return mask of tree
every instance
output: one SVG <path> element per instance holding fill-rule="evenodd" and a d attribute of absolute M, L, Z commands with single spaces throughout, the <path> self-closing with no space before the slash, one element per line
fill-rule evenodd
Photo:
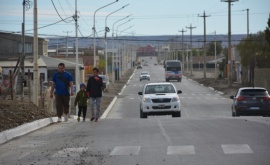
<path fill-rule="evenodd" d="M 241 58 L 241 64 L 245 67 L 255 67 L 255 66 L 259 68 L 270 68 L 270 49 L 269 44 L 266 39 L 265 37 L 265 33 L 263 32 L 259 32 L 256 34 L 252 34 L 250 35 L 246 38 L 241 41 L 237 47 L 238 51 L 239 49 L 239 54 Z"/>
<path fill-rule="evenodd" d="M 212 42 L 208 43 L 208 46 L 206 51 L 207 55 L 214 56 L 215 54 L 215 41 L 210 41 Z M 221 41 L 216 41 L 216 53 L 217 55 L 221 53 L 222 49 Z"/>
<path fill-rule="evenodd" d="M 192 52 L 193 56 L 199 56 L 197 49 L 194 49 L 193 47 Z"/>
<path fill-rule="evenodd" d="M 268 27 L 266 27 L 265 32 L 265 38 L 268 42 L 268 43 L 270 47 L 270 15 L 269 13 L 268 23 L 267 21 Z"/>

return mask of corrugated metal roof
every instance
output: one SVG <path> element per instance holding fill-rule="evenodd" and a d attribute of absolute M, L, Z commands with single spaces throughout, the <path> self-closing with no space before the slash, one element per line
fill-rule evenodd
<path fill-rule="evenodd" d="M 74 69 L 76 67 L 76 63 L 60 59 L 56 58 L 54 58 L 46 56 L 40 56 L 40 57 L 45 63 L 48 69 L 53 69 L 57 68 L 59 63 L 63 63 L 65 64 L 65 68 L 68 69 Z"/>
<path fill-rule="evenodd" d="M 0 61 L 0 66 L 3 67 L 7 67 L 5 68 L 10 67 L 15 67 L 17 63 L 17 60 L 2 60 L 4 61 Z M 28 68 L 33 67 L 33 59 L 31 58 L 26 58 L 24 62 L 25 67 Z M 40 58 L 38 60 L 38 66 L 41 67 L 46 67 L 46 65 L 44 61 Z"/>
<path fill-rule="evenodd" d="M 38 59 L 38 66 L 41 67 L 49 69 L 55 69 L 57 68 L 59 63 L 64 63 L 67 70 L 68 69 L 72 69 L 76 68 L 76 63 L 60 59 L 41 55 Z M 0 61 L 0 67 L 5 68 L 15 67 L 17 63 L 17 59 L 7 60 L 9 59 Z M 26 68 L 30 68 L 33 67 L 33 58 L 26 58 L 25 61 L 25 66 Z M 82 64 L 79 64 L 79 66 L 82 66 Z"/>

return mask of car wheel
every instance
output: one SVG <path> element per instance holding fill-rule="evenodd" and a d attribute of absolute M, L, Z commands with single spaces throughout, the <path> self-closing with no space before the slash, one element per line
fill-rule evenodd
<path fill-rule="evenodd" d="M 181 112 L 174 112 L 172 115 L 172 117 L 181 117 Z"/>
<path fill-rule="evenodd" d="M 147 114 L 145 112 L 144 114 L 142 110 L 140 110 L 140 118 L 147 118 Z"/>
<path fill-rule="evenodd" d="M 147 80 L 150 81 L 150 79 Z"/>
<path fill-rule="evenodd" d="M 140 80 L 141 82 L 141 79 Z"/>

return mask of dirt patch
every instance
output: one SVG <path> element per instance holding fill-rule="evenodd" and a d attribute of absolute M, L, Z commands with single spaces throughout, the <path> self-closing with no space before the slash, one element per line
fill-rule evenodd
<path fill-rule="evenodd" d="M 31 122 L 35 120 L 41 119 L 53 116 L 55 114 L 53 113 L 49 113 L 44 109 L 38 107 L 32 103 L 26 102 L 15 101 L 7 100 L 1 100 L 0 103 L 0 117 L 1 115 L 0 124 L 0 132 L 9 129 L 13 128 L 26 123 Z"/>
<path fill-rule="evenodd" d="M 207 78 L 197 79 L 199 78 L 193 80 L 196 81 L 199 83 L 205 85 L 203 86 L 211 87 L 218 91 L 223 92 L 226 97 L 229 96 L 234 95 L 241 86 L 242 88 L 242 85 L 238 83 L 234 83 L 230 86 L 228 86 L 228 80 L 226 79 L 221 79 Z"/>

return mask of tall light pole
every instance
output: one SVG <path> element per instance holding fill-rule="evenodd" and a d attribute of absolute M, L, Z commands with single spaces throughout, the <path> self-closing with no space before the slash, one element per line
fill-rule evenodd
<path fill-rule="evenodd" d="M 131 21 L 133 18 L 132 18 L 127 21 L 117 26 L 116 31 L 116 38 L 118 35 L 117 36 L 118 29 L 119 27 Z"/>
<path fill-rule="evenodd" d="M 127 21 L 117 26 L 117 28 L 116 28 L 116 37 L 118 37 L 117 33 L 118 33 L 118 29 L 119 27 L 131 21 L 133 18 L 130 19 Z M 122 68 L 122 62 L 121 62 L 121 74 L 120 75 L 122 76 L 122 70 L 124 69 Z M 119 46 L 118 46 L 118 50 L 119 50 Z M 118 55 L 119 55 L 119 52 L 118 52 Z M 118 59 L 119 59 L 119 56 L 118 56 Z M 120 68 L 119 68 L 119 71 L 120 71 Z M 120 65 L 120 62 L 119 65 Z M 122 59 L 121 60 L 122 60 Z"/>
<path fill-rule="evenodd" d="M 228 2 L 228 56 L 230 57 L 228 57 L 230 68 L 229 66 L 228 84 L 229 88 L 232 84 L 232 59 L 231 44 L 231 2 L 235 2 L 239 0 L 221 0 L 221 2 Z"/>
<path fill-rule="evenodd" d="M 131 26 L 121 31 L 120 32 L 119 36 L 120 34 L 121 36 L 121 33 L 127 30 L 133 27 L 134 25 Z"/>
<path fill-rule="evenodd" d="M 130 17 L 132 14 L 131 14 L 127 16 L 118 20 L 113 23 L 112 31 L 113 45 L 113 49 L 114 51 L 115 46 L 114 39 L 115 35 L 114 37 L 114 25 L 117 23 Z M 115 77 L 115 73 L 114 72 L 115 68 L 115 64 L 113 63 L 115 63 L 114 58 L 114 53 L 113 51 L 112 59 L 112 67 L 113 73 L 111 74 L 113 74 L 112 78 L 112 82 L 114 85 L 114 80 L 117 79 L 119 78 L 117 77 Z"/>
<path fill-rule="evenodd" d="M 128 5 L 125 5 L 119 9 L 114 11 L 114 12 L 111 13 L 106 16 L 105 23 L 105 72 L 107 76 L 108 72 L 108 65 L 107 67 L 108 63 L 107 56 L 108 58 L 107 53 L 107 31 L 108 33 L 110 29 L 107 27 L 107 18 L 111 15 L 119 11 L 120 10 L 121 10 L 130 4 L 126 4 Z"/>
<path fill-rule="evenodd" d="M 125 52 L 126 48 L 127 43 L 124 47 L 123 45 L 124 51 L 122 52 L 124 52 L 122 57 L 122 61 L 124 61 L 125 62 L 122 67 L 123 67 L 123 70 L 126 71 L 126 65 L 127 67 L 126 59 L 127 55 L 126 57 L 126 50 Z M 134 25 L 131 26 L 121 31 L 120 32 L 119 36 L 120 34 L 121 36 L 121 33 L 127 30 L 133 27 Z M 122 73 L 123 73 L 123 72 L 122 71 Z"/>
<path fill-rule="evenodd" d="M 114 38 L 115 37 L 114 34 L 114 25 L 119 22 L 130 17 L 132 14 L 129 15 L 121 19 L 114 22 L 113 24 L 112 33 L 112 37 Z"/>
<path fill-rule="evenodd" d="M 94 12 L 93 21 L 93 26 L 92 30 L 93 30 L 94 44 L 94 67 L 96 67 L 96 37 L 95 32 L 96 34 L 95 25 L 95 15 L 97 11 L 108 6 L 113 4 L 119 1 L 117 0 L 113 2 L 99 8 Z"/>

